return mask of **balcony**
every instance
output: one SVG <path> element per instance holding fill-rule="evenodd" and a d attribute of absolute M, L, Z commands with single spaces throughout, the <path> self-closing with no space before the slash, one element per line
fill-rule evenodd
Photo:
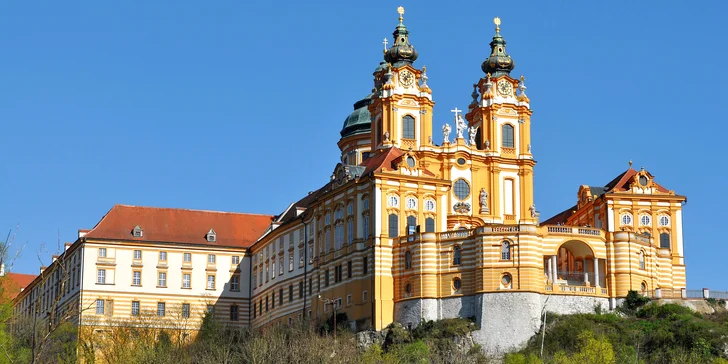
<path fill-rule="evenodd" d="M 580 285 L 556 284 L 552 285 L 548 283 L 545 287 L 545 291 L 548 293 L 560 293 L 572 295 L 599 296 L 608 296 L 608 291 L 606 288 L 596 287 L 592 287 Z"/>
<path fill-rule="evenodd" d="M 605 238 L 605 234 L 604 230 L 600 229 L 592 228 L 588 227 L 568 226 L 553 225 L 551 226 L 545 226 L 547 235 L 568 235 L 575 236 L 596 237 L 604 239 Z"/>

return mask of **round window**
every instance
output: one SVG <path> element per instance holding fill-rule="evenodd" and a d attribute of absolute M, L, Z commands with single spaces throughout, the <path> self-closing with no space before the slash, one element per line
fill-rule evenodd
<path fill-rule="evenodd" d="M 453 286 L 455 290 L 455 291 L 459 291 L 461 288 L 461 279 L 459 278 L 455 278 L 453 281 Z"/>
<path fill-rule="evenodd" d="M 405 294 L 409 296 L 412 292 L 412 287 L 410 283 L 407 283 L 405 286 Z"/>
<path fill-rule="evenodd" d="M 406 207 L 409 209 L 414 209 L 417 207 L 417 203 L 416 199 L 412 198 L 408 198 L 406 202 Z"/>
<path fill-rule="evenodd" d="M 632 223 L 632 216 L 628 214 L 623 214 L 625 215 L 622 215 L 621 221 L 623 225 L 631 225 Z"/>
<path fill-rule="evenodd" d="M 640 175 L 639 180 L 640 185 L 645 186 L 647 186 L 648 182 L 648 178 L 645 176 L 641 176 Z"/>
<path fill-rule="evenodd" d="M 435 201 L 431 200 L 427 200 L 425 203 L 425 209 L 428 211 L 434 211 L 435 209 Z"/>
<path fill-rule="evenodd" d="M 510 274 L 505 274 L 502 276 L 501 283 L 505 286 L 507 286 L 511 284 L 512 278 Z"/>
<path fill-rule="evenodd" d="M 641 225 L 649 226 L 651 222 L 650 216 L 644 215 L 642 217 L 641 215 L 640 221 Z"/>
<path fill-rule="evenodd" d="M 414 168 L 415 166 L 415 160 L 412 156 L 408 156 L 406 159 L 407 164 L 410 168 Z"/>
<path fill-rule="evenodd" d="M 392 207 L 398 207 L 399 205 L 399 200 L 397 196 L 390 196 L 389 199 L 389 206 Z"/>
<path fill-rule="evenodd" d="M 669 218 L 666 216 L 662 216 L 659 218 L 659 222 L 660 226 L 668 226 L 669 224 Z"/>
<path fill-rule="evenodd" d="M 458 158 L 457 160 L 457 164 L 462 165 L 464 165 L 466 162 L 464 158 Z"/>
<path fill-rule="evenodd" d="M 454 184 L 454 193 L 456 197 L 460 200 L 464 200 L 469 197 L 470 193 L 470 185 L 463 179 L 458 179 Z"/>

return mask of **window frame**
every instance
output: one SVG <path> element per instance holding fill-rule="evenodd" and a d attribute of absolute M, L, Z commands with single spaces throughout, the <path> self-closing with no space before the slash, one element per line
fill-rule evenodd
<path fill-rule="evenodd" d="M 504 123 L 501 127 L 501 147 L 506 148 L 515 148 L 515 128 L 512 124 L 508 123 Z"/>
<path fill-rule="evenodd" d="M 402 117 L 402 139 L 416 139 L 416 122 L 413 116 L 408 114 Z"/>
<path fill-rule="evenodd" d="M 508 240 L 503 240 L 501 243 L 501 260 L 504 261 L 510 261 L 512 257 L 511 251 L 512 247 L 512 243 Z"/>

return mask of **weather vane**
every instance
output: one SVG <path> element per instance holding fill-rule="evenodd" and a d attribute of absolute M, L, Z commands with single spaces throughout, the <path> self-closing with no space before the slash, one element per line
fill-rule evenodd
<path fill-rule="evenodd" d="M 495 17 L 493 21 L 496 26 L 496 32 L 499 32 L 499 26 L 501 25 L 501 21 L 499 17 Z"/>
<path fill-rule="evenodd" d="M 401 25 L 403 20 L 403 15 L 405 11 L 404 8 L 405 7 L 400 6 L 397 9 L 398 14 L 399 12 L 399 21 Z"/>

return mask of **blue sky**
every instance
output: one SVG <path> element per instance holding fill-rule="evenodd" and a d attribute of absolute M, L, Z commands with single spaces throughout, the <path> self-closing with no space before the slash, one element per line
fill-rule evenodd
<path fill-rule="evenodd" d="M 487 56 L 493 31 L 492 18 L 499 15 L 509 52 L 517 63 L 513 76 L 525 75 L 533 110 L 532 148 L 537 162 L 535 181 L 536 202 L 544 218 L 573 205 L 580 184 L 603 185 L 627 168 L 629 160 L 648 169 L 662 185 L 690 198 L 684 209 L 684 236 L 689 288 L 728 290 L 724 260 L 728 253 L 723 227 L 704 223 L 723 216 L 726 199 L 721 192 L 728 182 L 722 152 L 725 147 L 724 101 L 728 76 L 724 62 L 728 50 L 722 18 L 726 4 L 692 2 L 576 1 L 558 0 L 526 2 L 440 1 L 297 2 L 183 1 L 118 2 L 3 2 L 0 6 L 0 111 L 3 151 L 0 155 L 0 235 L 20 224 L 15 245 L 27 244 L 13 270 L 36 273 L 42 244 L 53 253 L 60 233 L 60 241 L 74 241 L 79 228 L 91 228 L 115 203 L 276 214 L 296 199 L 325 183 L 337 162 L 339 131 L 354 102 L 370 92 L 373 72 L 381 59 L 382 39 L 390 36 L 397 22 L 396 6 L 403 5 L 410 38 L 420 55 L 415 65 L 426 65 L 435 100 L 434 129 L 451 120 L 450 108 L 467 108 L 473 83 L 483 76 L 480 65 Z M 43 251 L 42 262 L 51 260 Z"/>

